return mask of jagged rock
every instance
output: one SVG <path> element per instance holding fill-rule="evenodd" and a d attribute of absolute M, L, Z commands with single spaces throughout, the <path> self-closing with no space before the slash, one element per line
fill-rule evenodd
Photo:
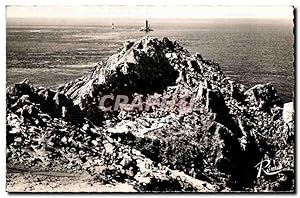
<path fill-rule="evenodd" d="M 244 90 L 243 86 L 239 85 L 237 85 L 237 83 L 233 81 L 229 80 L 231 81 L 228 81 L 230 85 L 231 96 L 239 102 L 244 102 L 245 100 Z"/>
<path fill-rule="evenodd" d="M 249 103 L 258 107 L 258 108 L 269 112 L 270 110 L 271 107 L 272 109 L 275 105 L 276 106 L 282 107 L 283 104 L 274 87 L 271 83 L 266 83 L 268 84 L 260 84 L 253 87 L 245 92 L 246 98 L 247 96 L 246 100 L 250 102 Z"/>
<path fill-rule="evenodd" d="M 206 98 L 206 108 L 210 110 L 215 113 L 227 114 L 228 112 L 228 110 L 226 106 L 225 102 L 221 93 L 219 90 L 215 90 L 207 89 Z"/>
<path fill-rule="evenodd" d="M 288 123 L 294 120 L 294 103 L 292 102 L 288 102 L 290 103 L 285 103 L 283 107 L 283 109 L 282 116 L 285 123 Z"/>
<path fill-rule="evenodd" d="M 119 53 L 112 56 L 103 64 L 99 64 L 90 75 L 70 83 L 65 86 L 62 90 L 65 94 L 69 96 L 74 100 L 75 104 L 81 104 L 81 97 L 84 97 L 88 95 L 93 97 L 97 97 L 99 93 L 124 93 L 128 94 L 136 92 L 143 93 L 149 93 L 162 90 L 166 88 L 166 86 L 174 84 L 177 77 L 178 73 L 170 64 L 165 56 L 164 50 L 166 49 L 160 46 L 164 45 L 170 50 L 175 50 L 176 46 L 174 46 L 173 42 L 165 40 L 161 41 L 157 39 L 151 39 L 147 37 L 125 46 Z"/>
<path fill-rule="evenodd" d="M 91 142 L 94 146 L 98 146 L 98 142 L 96 140 L 92 140 L 92 142 Z"/>
<path fill-rule="evenodd" d="M 22 142 L 22 138 L 20 137 L 16 137 L 15 140 L 15 142 L 20 143 Z"/>
<path fill-rule="evenodd" d="M 67 138 L 64 136 L 61 140 L 62 143 L 66 145 L 67 143 Z"/>

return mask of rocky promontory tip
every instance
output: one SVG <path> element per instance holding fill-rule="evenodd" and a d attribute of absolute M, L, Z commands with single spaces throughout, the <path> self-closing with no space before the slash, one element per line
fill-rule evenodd
<path fill-rule="evenodd" d="M 283 104 L 274 86 L 270 83 L 255 86 L 247 90 L 244 86 L 226 77 L 218 63 L 206 60 L 199 54 L 192 55 L 176 41 L 172 41 L 167 38 L 160 39 L 148 37 L 133 42 L 126 42 L 122 48 L 104 62 L 98 63 L 90 74 L 67 83 L 54 90 L 33 86 L 28 79 L 7 89 L 7 161 L 10 168 L 31 168 L 52 171 L 57 169 L 71 173 L 88 173 L 92 179 L 104 184 L 126 183 L 138 191 L 193 191 L 208 192 L 245 190 L 254 192 L 273 191 L 294 191 L 294 131 L 293 104 Z"/>

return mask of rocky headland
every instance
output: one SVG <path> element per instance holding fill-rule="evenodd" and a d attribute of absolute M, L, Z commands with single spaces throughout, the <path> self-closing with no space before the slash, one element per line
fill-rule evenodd
<path fill-rule="evenodd" d="M 6 131 L 7 145 L 7 190 L 16 192 L 15 173 L 32 174 L 41 177 L 38 182 L 31 182 L 32 186 L 24 190 L 39 191 L 37 186 L 44 181 L 48 181 L 51 174 L 63 176 L 85 175 L 84 179 L 92 184 L 117 186 L 125 184 L 135 191 L 173 191 L 222 192 L 242 191 L 259 192 L 281 191 L 295 192 L 294 150 L 295 144 L 293 103 L 283 104 L 274 86 L 270 83 L 257 85 L 247 90 L 244 86 L 226 77 L 217 63 L 205 59 L 199 54 L 192 55 L 175 41 L 171 41 L 167 38 L 160 39 L 145 37 L 134 42 L 127 42 L 116 54 L 97 64 L 90 74 L 65 84 L 54 90 L 48 88 L 35 86 L 27 79 L 7 89 L 7 127 Z M 119 95 L 128 97 L 127 104 L 117 103 Z M 108 95 L 109 99 L 101 106 L 102 99 Z M 104 110 L 108 106 L 116 107 L 108 110 Z M 79 191 L 91 191 L 83 188 Z M 52 191 L 58 190 L 53 186 Z"/>

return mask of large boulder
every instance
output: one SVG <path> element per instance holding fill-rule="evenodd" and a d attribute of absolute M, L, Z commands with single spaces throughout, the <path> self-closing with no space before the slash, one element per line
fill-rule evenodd
<path fill-rule="evenodd" d="M 285 103 L 283 107 L 283 111 L 282 116 L 285 123 L 288 123 L 293 121 L 294 119 L 294 103 L 292 102 L 288 102 L 290 103 Z"/>

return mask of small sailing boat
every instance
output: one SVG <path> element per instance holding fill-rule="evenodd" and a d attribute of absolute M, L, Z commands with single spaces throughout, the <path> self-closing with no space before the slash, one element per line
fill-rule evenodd
<path fill-rule="evenodd" d="M 151 29 L 149 24 L 148 21 L 149 20 L 146 20 L 145 27 L 141 27 L 140 31 L 145 31 L 146 32 L 153 31 L 153 29 Z"/>
<path fill-rule="evenodd" d="M 115 29 L 114 24 L 113 22 L 112 25 L 112 29 Z"/>

